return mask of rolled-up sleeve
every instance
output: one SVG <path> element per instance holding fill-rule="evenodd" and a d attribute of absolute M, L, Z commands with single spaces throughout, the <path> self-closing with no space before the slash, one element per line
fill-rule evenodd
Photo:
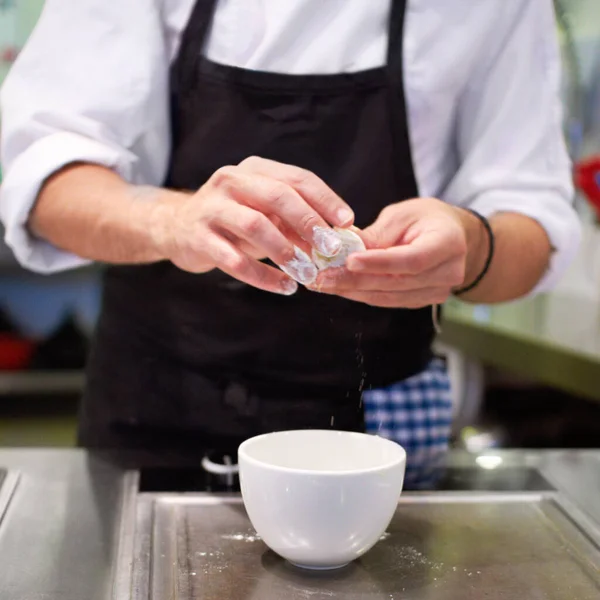
<path fill-rule="evenodd" d="M 581 235 L 580 223 L 573 206 L 572 170 L 563 135 L 560 93 L 560 72 L 561 64 L 551 0 L 504 2 L 495 23 L 495 28 L 505 34 L 491 36 L 485 59 L 481 60 L 478 72 L 474 73 L 461 99 L 457 119 L 457 147 L 460 167 L 444 193 L 444 198 L 455 204 L 467 206 L 487 216 L 502 212 L 517 212 L 533 218 L 544 228 L 554 249 L 549 269 L 532 293 L 547 291 L 553 287 L 572 261 L 578 249 Z"/>
<path fill-rule="evenodd" d="M 21 264 L 34 271 L 48 273 L 83 265 L 85 261 L 30 235 L 26 227 L 28 215 L 46 179 L 64 166 L 77 162 L 88 162 L 114 169 L 128 181 L 152 185 L 161 184 L 166 172 L 169 149 L 168 88 L 169 54 L 165 47 L 165 37 L 156 0 L 120 0 L 114 3 L 103 0 L 78 0 L 72 3 L 61 0 L 47 0 L 40 20 L 4 84 L 0 99 L 2 118 L 1 147 L 3 179 L 0 191 L 0 216 L 5 228 L 5 239 Z"/>

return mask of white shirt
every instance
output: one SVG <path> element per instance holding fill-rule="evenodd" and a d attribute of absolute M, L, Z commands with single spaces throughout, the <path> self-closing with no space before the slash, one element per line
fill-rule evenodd
<path fill-rule="evenodd" d="M 556 249 L 548 272 L 536 291 L 550 289 L 566 268 L 577 250 L 581 231 L 572 204 L 571 167 L 562 136 L 559 80 L 560 62 L 551 0 L 409 0 L 405 26 L 405 84 L 413 160 L 421 196 L 434 196 L 457 205 L 468 206 L 487 215 L 502 211 L 519 211 L 540 221 Z M 42 18 L 4 85 L 1 96 L 3 181 L 0 199 L 0 215 L 6 229 L 6 240 L 22 264 L 36 271 L 50 272 L 80 265 L 85 261 L 29 236 L 23 225 L 46 177 L 72 161 L 88 161 L 114 168 L 128 181 L 159 186 L 166 175 L 169 151 L 168 71 L 195 0 L 46 0 Z M 378 67 L 385 61 L 390 0 L 219 0 L 205 53 L 211 60 L 244 68 L 297 74 L 348 72 Z"/>

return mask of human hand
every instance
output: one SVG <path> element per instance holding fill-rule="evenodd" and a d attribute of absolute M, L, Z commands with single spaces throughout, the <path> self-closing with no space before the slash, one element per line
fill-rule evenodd
<path fill-rule="evenodd" d="M 166 256 L 176 265 L 186 271 L 201 273 L 217 268 L 231 276 L 250 285 L 267 291 L 289 295 L 297 290 L 296 280 L 304 284 L 311 284 L 317 276 L 317 268 L 310 262 L 299 260 L 298 248 L 314 248 L 326 256 L 334 256 L 341 246 L 340 239 L 330 226 L 349 226 L 355 217 L 349 206 L 315 175 L 303 169 L 259 158 L 252 157 L 233 167 L 226 167 L 217 171 L 197 193 L 186 195 L 162 208 L 162 237 Z M 283 271 L 260 262 L 261 258 L 268 258 L 281 267 Z"/>
<path fill-rule="evenodd" d="M 416 308 L 443 303 L 455 287 L 462 285 L 465 277 L 469 249 L 478 247 L 486 237 L 481 235 L 481 223 L 467 211 L 454 207 L 436 199 L 420 198 L 398 203 L 385 208 L 374 223 L 360 233 L 368 250 L 349 255 L 344 268 L 326 270 L 320 273 L 315 283 L 309 288 L 324 293 L 333 294 L 374 306 L 394 308 Z"/>

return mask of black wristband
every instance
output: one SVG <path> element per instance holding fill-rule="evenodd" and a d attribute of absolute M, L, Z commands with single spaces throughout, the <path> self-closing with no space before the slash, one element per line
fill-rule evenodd
<path fill-rule="evenodd" d="M 472 209 L 464 209 L 470 212 L 481 221 L 487 233 L 489 245 L 488 246 L 488 255 L 486 261 L 482 270 L 475 280 L 470 284 L 453 292 L 454 296 L 460 296 L 472 290 L 478 286 L 489 270 L 494 255 L 495 247 L 495 237 L 490 224 L 487 218 Z"/>

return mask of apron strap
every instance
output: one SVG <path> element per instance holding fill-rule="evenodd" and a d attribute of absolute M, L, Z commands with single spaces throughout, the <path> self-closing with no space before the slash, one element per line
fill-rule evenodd
<path fill-rule="evenodd" d="M 189 85 L 193 80 L 198 57 L 202 52 L 213 18 L 217 5 L 218 0 L 196 0 L 188 24 L 183 33 L 180 45 L 180 51 L 176 61 L 174 70 L 175 77 L 173 83 L 176 89 L 189 89 Z M 391 0 L 391 12 L 389 22 L 389 30 L 387 60 L 388 67 L 396 85 L 402 81 L 403 65 L 403 35 L 406 9 L 409 0 Z"/>
<path fill-rule="evenodd" d="M 387 58 L 387 63 L 388 67 L 396 76 L 401 77 L 403 70 L 403 45 L 405 16 L 407 8 L 408 0 L 391 0 L 391 10 L 389 22 L 389 32 Z"/>
<path fill-rule="evenodd" d="M 180 49 L 173 68 L 171 86 L 174 93 L 191 88 L 195 77 L 199 57 L 203 50 L 217 4 L 218 0 L 196 0 L 186 27 L 180 41 Z"/>
<path fill-rule="evenodd" d="M 393 131 L 393 143 L 397 149 L 396 156 L 398 156 L 400 146 L 408 158 L 396 166 L 396 176 L 400 189 L 406 188 L 408 181 L 412 190 L 418 190 L 411 150 L 410 133 L 408 128 L 407 107 L 404 86 L 404 36 L 407 6 L 410 0 L 392 0 L 391 13 L 389 23 L 389 33 L 387 63 L 387 69 L 390 87 L 392 107 L 390 111 Z M 397 198 L 399 202 L 408 198 Z"/>

